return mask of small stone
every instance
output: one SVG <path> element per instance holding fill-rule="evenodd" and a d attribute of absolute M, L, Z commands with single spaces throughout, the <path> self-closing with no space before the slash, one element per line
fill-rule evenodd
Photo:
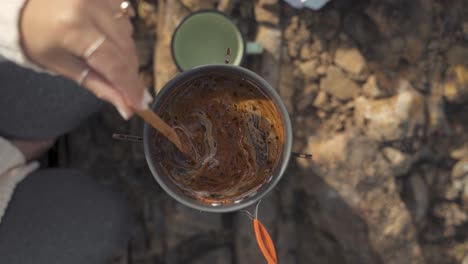
<path fill-rule="evenodd" d="M 334 59 L 334 63 L 339 66 L 346 71 L 355 74 L 360 74 L 364 69 L 366 64 L 364 58 L 361 54 L 357 48 L 339 48 L 335 53 Z"/>
<path fill-rule="evenodd" d="M 317 108 L 321 108 L 323 107 L 327 104 L 328 100 L 326 92 L 322 91 L 320 91 L 315 99 L 313 103 L 313 106 Z"/>
<path fill-rule="evenodd" d="M 308 83 L 305 87 L 302 93 L 302 95 L 306 96 L 310 96 L 310 95 L 319 91 L 319 87 L 318 84 L 314 83 Z"/>
<path fill-rule="evenodd" d="M 230 14 L 232 11 L 234 7 L 237 2 L 237 0 L 220 0 L 218 4 L 218 11 L 228 14 Z"/>
<path fill-rule="evenodd" d="M 311 104 L 311 98 L 307 97 L 301 97 L 301 98 L 297 100 L 296 107 L 298 113 L 303 113 Z"/>
<path fill-rule="evenodd" d="M 320 60 L 323 65 L 327 65 L 327 66 L 331 64 L 332 60 L 331 55 L 327 52 L 325 51 L 320 54 Z"/>
<path fill-rule="evenodd" d="M 313 93 L 317 91 L 318 89 L 318 85 L 313 83 L 308 85 L 307 85 L 305 89 L 302 91 L 302 95 L 298 100 L 296 105 L 298 112 L 302 112 L 307 109 L 308 106 L 309 108 L 309 105 L 312 105 Z"/>
<path fill-rule="evenodd" d="M 387 96 L 388 96 L 388 93 L 381 89 L 380 88 L 377 82 L 377 79 L 375 75 L 371 75 L 363 86 L 363 94 L 367 96 L 368 97 L 377 99 L 380 98 Z"/>
<path fill-rule="evenodd" d="M 314 42 L 305 42 L 301 48 L 300 54 L 300 58 L 304 60 L 307 60 L 313 58 L 318 57 L 323 50 L 323 47 L 322 40 L 318 39 L 316 39 L 312 41 Z"/>
<path fill-rule="evenodd" d="M 279 22 L 279 5 L 277 0 L 259 0 L 255 5 L 254 12 L 255 10 L 255 18 L 257 22 L 273 24 L 271 25 L 277 25 Z"/>
<path fill-rule="evenodd" d="M 424 180 L 419 174 L 414 174 L 409 179 L 409 185 L 411 189 L 413 203 L 413 207 L 411 211 L 416 222 L 422 221 L 429 207 L 429 193 L 427 185 Z"/>
<path fill-rule="evenodd" d="M 360 88 L 357 84 L 347 77 L 345 75 L 341 70 L 336 67 L 329 67 L 327 73 L 325 77 L 321 79 L 320 86 L 322 90 L 327 92 L 338 99 L 344 101 L 349 100 L 359 95 Z"/>
<path fill-rule="evenodd" d="M 452 179 L 458 179 L 466 176 L 467 174 L 468 176 L 468 159 L 464 159 L 459 161 L 453 166 L 451 174 Z"/>
<path fill-rule="evenodd" d="M 318 66 L 316 69 L 316 73 L 320 75 L 320 76 L 324 76 L 326 73 L 328 69 L 328 67 L 322 64 L 323 65 Z"/>
<path fill-rule="evenodd" d="M 298 54 L 299 44 L 293 41 L 289 41 L 287 44 L 288 54 L 290 57 L 295 58 L 299 55 Z"/>
<path fill-rule="evenodd" d="M 468 157 L 468 145 L 466 142 L 464 145 L 451 151 L 450 153 L 450 157 L 454 159 L 460 160 L 466 157 Z"/>
<path fill-rule="evenodd" d="M 319 38 L 315 39 L 314 39 L 312 44 L 311 49 L 316 52 L 322 52 L 324 48 L 323 40 Z"/>
<path fill-rule="evenodd" d="M 468 218 L 468 216 L 456 203 L 452 202 L 442 202 L 435 205 L 433 210 L 433 214 L 437 217 L 443 219 L 444 219 L 444 225 L 447 227 L 454 226 L 458 226 L 462 225 L 467 222 Z"/>
<path fill-rule="evenodd" d="M 331 163 L 332 166 L 336 165 L 337 163 L 345 161 L 347 158 L 349 135 L 344 133 L 339 133 L 326 138 L 314 136 L 309 137 L 307 147 L 305 151 L 313 155 L 314 161 L 321 163 Z M 308 162 L 305 163 L 308 165 Z"/>
<path fill-rule="evenodd" d="M 355 116 L 355 121 L 358 126 L 363 127 L 364 132 L 371 138 L 381 141 L 389 141 L 400 140 L 405 138 L 417 136 L 417 132 L 425 125 L 425 116 L 424 97 L 419 93 L 409 90 L 405 90 L 394 96 L 387 99 L 371 100 L 364 97 L 360 97 L 356 99 Z"/>
<path fill-rule="evenodd" d="M 317 59 L 313 59 L 308 61 L 307 61 L 300 64 L 299 67 L 299 68 L 306 79 L 313 80 L 318 78 L 319 76 L 315 70 L 319 64 L 319 62 Z"/>
<path fill-rule="evenodd" d="M 311 44 L 309 43 L 305 43 L 301 48 L 300 54 L 300 58 L 303 60 L 308 60 L 317 56 L 318 54 L 318 52 L 313 51 L 311 48 Z"/>
<path fill-rule="evenodd" d="M 157 23 L 157 11 L 155 5 L 148 3 L 144 1 L 140 1 L 138 5 L 138 10 L 137 10 L 139 18 L 143 21 L 148 28 L 155 28 Z"/>
<path fill-rule="evenodd" d="M 464 103 L 468 98 L 468 68 L 460 65 L 456 65 L 458 66 L 451 67 L 447 70 L 446 79 L 444 86 L 444 96 L 446 100 L 452 103 Z"/>
<path fill-rule="evenodd" d="M 410 157 L 399 150 L 395 148 L 389 147 L 385 147 L 382 151 L 382 152 L 384 156 L 389 162 L 391 166 L 395 176 L 399 176 L 403 175 L 408 172 L 411 167 L 413 163 L 413 159 L 410 158 Z"/>

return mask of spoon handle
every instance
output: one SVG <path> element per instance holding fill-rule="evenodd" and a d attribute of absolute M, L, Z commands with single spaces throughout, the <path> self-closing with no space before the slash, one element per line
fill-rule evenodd
<path fill-rule="evenodd" d="M 149 110 L 136 110 L 136 114 L 138 114 L 143 120 L 149 124 L 154 128 L 161 133 L 173 143 L 180 151 L 184 153 L 180 140 L 175 130 L 164 121 L 156 114 L 153 111 Z"/>

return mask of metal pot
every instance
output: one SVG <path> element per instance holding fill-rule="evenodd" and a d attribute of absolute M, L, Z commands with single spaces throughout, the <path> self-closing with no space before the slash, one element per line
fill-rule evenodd
<path fill-rule="evenodd" d="M 271 180 L 263 184 L 261 188 L 249 196 L 229 204 L 204 204 L 185 194 L 178 189 L 168 176 L 158 171 L 154 158 L 155 154 L 152 142 L 153 138 L 152 129 L 148 124 L 145 124 L 143 137 L 145 156 L 149 167 L 154 177 L 163 189 L 171 196 L 179 202 L 192 208 L 202 211 L 219 213 L 236 211 L 249 206 L 257 202 L 274 188 L 281 178 L 288 164 L 291 155 L 292 139 L 292 133 L 291 122 L 287 111 L 281 99 L 274 89 L 263 78 L 251 71 L 241 67 L 230 65 L 204 65 L 192 69 L 179 74 L 167 83 L 159 93 L 152 104 L 152 110 L 156 112 L 160 109 L 164 102 L 180 84 L 208 73 L 218 73 L 242 78 L 254 83 L 257 87 L 273 101 L 280 113 L 284 126 L 284 141 L 281 157 L 277 167 L 273 170 Z"/>

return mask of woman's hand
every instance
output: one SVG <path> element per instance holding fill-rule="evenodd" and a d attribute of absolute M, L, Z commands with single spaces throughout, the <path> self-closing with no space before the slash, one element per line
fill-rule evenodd
<path fill-rule="evenodd" d="M 146 90 L 138 76 L 138 70 L 139 64 L 132 35 L 133 29 L 128 16 L 122 14 L 121 4 L 123 0 L 28 0 L 24 8 L 20 21 L 21 39 L 24 50 L 31 61 L 45 68 L 68 77 L 84 85 L 98 97 L 113 104 L 126 120 L 133 114 L 133 109 L 139 109 L 146 108 L 151 100 L 151 96 Z"/>

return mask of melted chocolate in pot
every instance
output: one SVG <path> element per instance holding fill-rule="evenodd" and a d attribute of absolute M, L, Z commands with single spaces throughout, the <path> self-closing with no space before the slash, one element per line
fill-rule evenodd
<path fill-rule="evenodd" d="M 228 204 L 254 193 L 266 182 L 270 179 L 281 157 L 284 139 L 283 123 L 279 112 L 271 100 L 265 95 L 251 82 L 244 80 L 236 80 L 231 77 L 221 75 L 212 74 L 198 77 L 179 86 L 162 104 L 158 112 L 162 118 L 176 129 L 184 145 L 193 158 L 189 159 L 178 151 L 176 147 L 160 134 L 154 132 L 154 142 L 156 166 L 160 175 L 170 177 L 171 181 L 183 192 L 205 203 L 219 203 Z"/>

